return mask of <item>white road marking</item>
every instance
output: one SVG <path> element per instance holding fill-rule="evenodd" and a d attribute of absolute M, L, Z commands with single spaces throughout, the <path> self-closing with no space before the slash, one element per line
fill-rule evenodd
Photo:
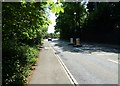
<path fill-rule="evenodd" d="M 93 52 L 90 54 L 97 55 L 116 55 L 117 56 L 119 54 L 114 53 L 102 52 Z"/>
<path fill-rule="evenodd" d="M 59 56 L 59 55 L 54 54 L 57 58 L 64 70 L 69 79 L 71 83 L 72 84 L 76 86 L 79 86 L 78 82 L 77 82 L 73 76 L 65 65 Z M 54 52 L 56 52 L 51 46 L 50 47 Z"/>
<path fill-rule="evenodd" d="M 47 50 L 51 48 L 48 47 L 43 48 Z"/>
<path fill-rule="evenodd" d="M 118 61 L 113 61 L 115 60 L 108 59 L 108 61 L 110 61 L 114 63 L 118 64 Z"/>

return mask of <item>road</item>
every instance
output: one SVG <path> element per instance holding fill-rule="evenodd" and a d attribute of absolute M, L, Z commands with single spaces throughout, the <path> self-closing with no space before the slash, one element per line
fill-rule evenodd
<path fill-rule="evenodd" d="M 65 41 L 60 40 L 56 40 L 54 39 L 53 41 L 49 41 L 49 42 L 51 46 L 55 51 L 55 52 L 61 59 L 68 69 L 75 79 L 79 84 L 118 84 L 118 54 L 117 49 L 113 48 L 103 47 L 101 45 L 92 43 L 89 44 L 85 43 L 81 44 L 84 46 L 78 48 L 68 45 L 70 43 Z"/>

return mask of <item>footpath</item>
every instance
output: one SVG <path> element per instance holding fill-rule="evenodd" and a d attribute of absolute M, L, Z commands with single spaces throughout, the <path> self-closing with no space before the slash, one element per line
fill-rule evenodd
<path fill-rule="evenodd" d="M 44 42 L 44 48 L 42 48 L 42 50 L 40 52 L 39 56 L 39 60 L 36 67 L 35 71 L 33 73 L 31 78 L 29 82 L 29 86 L 31 84 L 71 84 L 71 83 L 66 74 L 63 68 L 59 62 L 53 51 L 50 46 L 49 42 L 46 40 Z"/>

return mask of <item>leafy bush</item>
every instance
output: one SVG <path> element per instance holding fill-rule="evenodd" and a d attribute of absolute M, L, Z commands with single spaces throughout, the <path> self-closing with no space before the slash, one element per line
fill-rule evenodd
<path fill-rule="evenodd" d="M 26 81 L 26 77 L 28 76 L 32 65 L 35 64 L 38 51 L 37 50 L 36 45 L 41 44 L 41 41 L 45 34 L 46 34 L 49 21 L 46 16 L 45 13 L 45 3 L 25 2 L 15 2 L 17 3 L 11 2 L 4 2 L 6 3 L 2 3 L 2 15 L 3 13 L 2 22 L 2 52 L 3 50 L 2 55 L 3 60 L 2 62 L 3 70 L 2 68 L 3 73 L 2 76 L 3 80 L 2 81 L 3 85 L 10 84 L 24 84 Z"/>
<path fill-rule="evenodd" d="M 30 69 L 31 68 L 33 64 L 35 64 L 38 52 L 39 51 L 35 48 L 37 47 L 30 47 L 26 45 L 22 46 L 19 46 L 12 41 L 7 42 L 9 43 L 4 43 L 3 46 L 3 53 L 2 51 L 3 57 L 3 72 L 2 76 L 3 80 L 2 79 L 3 85 L 8 84 L 21 84 L 21 85 L 25 83 L 26 81 L 26 77 L 29 75 Z"/>
<path fill-rule="evenodd" d="M 43 39 L 44 37 L 47 33 L 48 26 L 50 22 L 46 14 L 46 9 L 49 3 L 48 4 L 45 2 L 42 3 L 38 2 L 26 2 L 22 1 L 24 2 L 6 2 L 2 3 L 2 45 L 2 59 L 3 67 L 2 71 L 3 73 L 2 77 L 3 79 L 2 81 L 3 85 L 10 84 L 19 84 L 23 85 L 26 81 L 26 78 L 29 74 L 31 67 L 35 64 L 38 51 L 36 47 L 34 46 L 38 45 L 42 45 L 43 43 Z M 59 9 L 58 11 L 60 11 Z M 58 9 L 58 6 L 57 7 Z"/>

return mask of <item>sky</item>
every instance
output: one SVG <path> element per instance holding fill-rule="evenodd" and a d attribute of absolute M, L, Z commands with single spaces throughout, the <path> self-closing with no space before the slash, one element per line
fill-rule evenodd
<path fill-rule="evenodd" d="M 55 23 L 56 17 L 54 13 L 53 15 L 50 11 L 50 19 L 52 22 L 53 23 L 49 25 L 48 29 L 48 33 L 54 33 L 54 26 L 56 25 L 56 21 Z"/>
<path fill-rule="evenodd" d="M 51 11 L 49 11 L 50 16 L 49 14 L 49 16 L 52 23 L 52 25 L 51 23 L 48 27 L 48 33 L 54 33 L 55 30 L 54 29 L 55 24 L 56 26 L 56 22 L 55 21 L 57 17 L 56 18 L 55 14 L 51 13 Z M 55 2 L 57 2 L 57 0 L 52 0 Z"/>

